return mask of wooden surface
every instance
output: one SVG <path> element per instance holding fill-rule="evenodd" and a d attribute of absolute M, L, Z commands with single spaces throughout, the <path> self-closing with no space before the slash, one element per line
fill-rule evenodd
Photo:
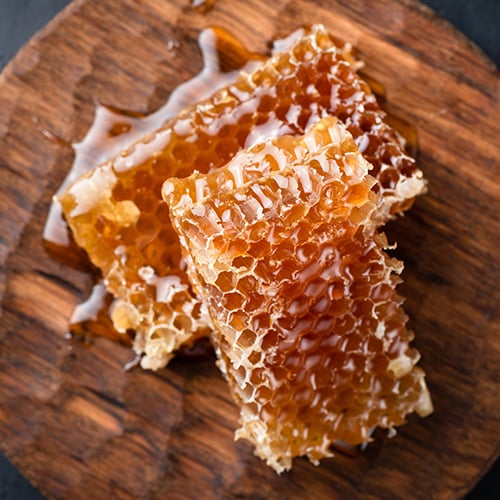
<path fill-rule="evenodd" d="M 500 432 L 499 363 L 499 208 L 499 80 L 490 63 L 464 38 L 415 1 L 351 1 L 251 0 L 244 2 L 218 0 L 208 13 L 193 12 L 187 0 L 105 0 L 98 2 L 76 1 L 25 47 L 0 77 L 1 238 L 0 243 L 2 318 L 0 329 L 0 448 L 43 493 L 53 498 L 190 498 L 458 498 L 464 496 L 499 453 Z M 393 110 L 418 128 L 419 163 L 429 181 L 429 191 L 405 218 L 393 223 L 387 233 L 400 243 L 396 254 L 406 262 L 403 292 L 435 405 L 435 414 L 425 419 L 412 418 L 395 439 L 378 441 L 356 458 L 339 456 L 316 467 L 299 458 L 291 472 L 280 477 L 255 458 L 246 442 L 233 443 L 238 413 L 213 362 L 178 359 L 162 372 L 123 371 L 123 365 L 133 357 L 127 348 L 102 338 L 89 348 L 65 340 L 70 313 L 89 294 L 90 278 L 49 258 L 42 249 L 41 235 L 50 200 L 72 162 L 71 143 L 81 139 L 92 120 L 96 100 L 122 108 L 149 112 L 162 104 L 174 87 L 201 69 L 195 40 L 201 27 L 219 25 L 237 33 L 250 49 L 265 52 L 269 40 L 289 33 L 301 24 L 320 21 L 335 35 L 354 43 L 367 63 L 365 72 L 384 84 Z M 166 50 L 169 39 L 181 42 L 175 51 Z M 50 130 L 60 141 L 49 140 L 40 130 Z"/>

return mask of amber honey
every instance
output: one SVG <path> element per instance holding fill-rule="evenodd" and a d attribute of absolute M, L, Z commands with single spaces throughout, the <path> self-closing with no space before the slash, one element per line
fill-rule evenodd
<path fill-rule="evenodd" d="M 200 33 L 199 44 L 203 60 L 203 68 L 200 73 L 174 90 L 166 103 L 153 113 L 147 114 L 119 109 L 109 105 L 97 104 L 94 122 L 83 140 L 73 146 L 75 157 L 71 170 L 59 189 L 58 195 L 64 193 L 76 180 L 92 170 L 95 166 L 120 153 L 125 147 L 138 140 L 145 134 L 155 131 L 175 116 L 183 109 L 210 95 L 213 91 L 226 85 L 242 70 L 250 71 L 263 59 L 262 55 L 250 52 L 235 38 L 224 30 L 217 28 L 209 28 Z M 50 208 L 43 235 L 45 248 L 53 257 L 72 267 L 90 272 L 95 276 L 96 283 L 89 298 L 78 306 L 70 321 L 70 329 L 73 335 L 87 343 L 95 336 L 103 336 L 130 344 L 134 335 L 133 330 L 128 330 L 126 336 L 117 332 L 109 316 L 113 298 L 112 294 L 102 294 L 103 286 L 99 271 L 91 263 L 86 252 L 74 242 L 74 238 L 64 219 L 59 201 L 55 199 Z M 199 342 L 192 349 L 187 345 L 182 347 L 180 354 L 189 357 L 205 357 L 210 354 L 211 349 L 206 342 Z M 49 131 L 39 126 L 42 134 L 52 141 L 60 141 Z M 198 9 L 206 7 L 206 5 L 192 5 Z M 96 296 L 100 296 L 100 300 L 95 300 Z"/>
<path fill-rule="evenodd" d="M 290 468 L 294 456 L 307 455 L 312 462 L 331 455 L 330 445 L 338 441 L 351 445 L 369 442 L 371 430 L 377 427 L 391 429 L 403 423 L 407 413 L 428 414 L 432 409 L 422 370 L 414 366 L 420 355 L 408 345 L 413 336 L 405 327 L 407 318 L 395 289 L 402 266 L 384 253 L 385 239 L 378 231 L 377 207 L 381 199 L 372 190 L 375 180 L 368 174 L 372 166 L 363 158 L 346 128 L 332 117 L 320 121 L 302 137 L 285 136 L 263 142 L 234 156 L 227 165 L 208 174 L 196 173 L 185 179 L 171 179 L 164 184 L 163 193 L 188 263 L 190 277 L 208 307 L 219 352 L 219 362 L 241 411 L 240 427 L 235 436 L 251 441 L 257 454 L 279 473 Z"/>
<path fill-rule="evenodd" d="M 294 36 L 269 60 L 256 67 L 261 58 L 251 54 L 226 33 L 216 29 L 204 35 L 206 68 L 197 79 L 175 92 L 165 108 L 148 117 L 131 115 L 124 117 L 114 110 L 100 110 L 105 118 L 95 125 L 95 136 L 106 138 L 100 160 L 106 155 L 113 158 L 74 182 L 89 164 L 84 162 L 85 142 L 77 149 L 77 166 L 58 197 L 77 243 L 86 250 L 92 263 L 101 271 L 107 288 L 116 297 L 110 309 L 113 321 L 119 332 L 136 331 L 134 347 L 143 357 L 143 367 L 158 368 L 166 364 L 176 349 L 210 332 L 210 322 L 187 277 L 179 246 L 160 193 L 162 183 L 171 176 L 188 176 L 195 168 L 206 172 L 223 165 L 238 151 L 268 136 L 298 135 L 324 115 L 335 115 L 346 124 L 364 155 L 373 165 L 373 174 L 377 181 L 374 190 L 381 193 L 383 201 L 377 209 L 377 218 L 383 221 L 409 206 L 424 186 L 421 173 L 404 149 L 402 137 L 389 125 L 368 85 L 356 73 L 359 64 L 353 59 L 348 46 L 338 46 L 322 28 L 317 27 Z M 113 157 L 123 144 L 148 131 L 137 143 Z M 221 84 L 222 89 L 203 101 L 213 87 L 214 79 Z M 179 114 L 179 102 L 199 101 Z M 234 68 L 246 68 L 247 72 L 236 78 Z M 58 220 L 56 207 L 48 222 Z M 51 231 L 47 230 L 45 239 L 52 240 Z M 96 196 L 89 202 L 89 188 Z M 95 141 L 91 130 L 89 143 Z M 105 131 L 97 129 L 106 123 Z"/>
<path fill-rule="evenodd" d="M 294 456 L 307 455 L 313 463 L 331 454 L 331 446 L 339 443 L 351 453 L 356 444 L 367 443 L 374 427 L 392 430 L 411 412 L 430 413 L 432 406 L 412 340 L 396 289 L 402 265 L 385 254 L 387 243 L 379 228 L 393 216 L 407 209 L 426 184 L 399 131 L 416 147 L 415 130 L 404 120 L 388 115 L 384 89 L 379 83 L 358 76 L 359 64 L 348 45 L 331 37 L 322 26 L 313 26 L 276 43 L 270 59 L 248 52 L 239 41 L 221 29 L 204 30 L 199 38 L 205 66 L 200 74 L 174 91 L 166 105 L 148 116 L 99 105 L 95 122 L 85 139 L 75 146 L 75 164 L 52 205 L 44 236 L 49 249 L 72 265 L 91 270 L 99 281 L 87 302 L 76 308 L 72 321 L 73 333 L 86 342 L 90 332 L 132 344 L 143 368 L 160 369 L 176 354 L 206 356 L 209 334 L 216 346 L 220 365 L 241 412 L 241 426 L 236 435 L 252 442 L 258 455 L 278 472 L 289 469 Z M 192 2 L 193 8 L 211 8 L 214 2 Z"/>

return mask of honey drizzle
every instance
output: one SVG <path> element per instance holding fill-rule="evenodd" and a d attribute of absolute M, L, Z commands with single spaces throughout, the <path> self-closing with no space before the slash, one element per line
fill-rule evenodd
<path fill-rule="evenodd" d="M 122 150 L 146 134 L 156 130 L 179 113 L 183 109 L 200 101 L 232 82 L 240 71 L 251 72 L 265 57 L 261 54 L 248 51 L 236 37 L 218 26 L 201 31 L 198 42 L 203 61 L 202 71 L 173 90 L 165 104 L 150 114 L 121 109 L 97 102 L 94 120 L 82 141 L 73 144 L 74 160 L 68 174 L 55 195 L 61 194 L 73 183 L 96 166 L 119 154 Z M 49 254 L 64 264 L 80 270 L 93 272 L 97 277 L 89 298 L 76 307 L 70 321 L 70 333 L 88 345 L 95 336 L 102 336 L 131 345 L 132 333 L 125 335 L 116 332 L 109 316 L 109 311 L 114 299 L 105 289 L 83 250 L 76 245 L 62 215 L 60 204 L 54 199 L 50 207 L 43 234 L 44 245 Z M 410 152 L 416 152 L 416 131 L 408 122 L 390 114 L 388 120 L 406 139 Z M 213 351 L 206 339 L 202 339 L 192 348 L 183 348 L 180 354 L 189 357 L 205 357 Z M 273 41 L 272 52 L 286 51 L 305 31 L 301 28 L 285 38 Z M 383 108 L 387 111 L 384 87 L 378 82 L 363 74 L 372 88 Z M 213 7 L 215 1 L 192 0 L 191 7 L 199 12 L 204 13 Z M 41 132 L 48 140 L 60 142 L 51 132 L 39 126 Z M 170 51 L 180 45 L 175 39 L 165 48 Z M 339 446 L 341 452 L 347 451 Z"/>
<path fill-rule="evenodd" d="M 83 302 L 76 306 L 70 319 L 70 336 L 80 341 L 85 345 L 90 345 L 95 337 L 105 337 L 119 342 L 131 347 L 133 335 L 131 334 L 124 335 L 117 332 L 114 327 L 109 312 L 113 302 L 113 296 L 106 291 L 104 284 L 100 281 L 95 284 L 92 288 L 90 296 Z"/>
<path fill-rule="evenodd" d="M 72 183 L 98 165 L 117 155 L 127 146 L 135 142 L 145 134 L 155 131 L 185 108 L 208 97 L 215 91 L 228 85 L 240 71 L 250 72 L 264 59 L 262 55 L 248 51 L 239 40 L 223 29 L 215 27 L 206 29 L 201 32 L 198 40 L 203 62 L 203 68 L 197 75 L 179 86 L 173 91 L 164 105 L 154 112 L 147 114 L 121 109 L 101 103 L 97 103 L 93 122 L 86 135 L 81 142 L 73 144 L 75 155 L 70 171 L 58 190 L 56 196 L 64 192 Z M 62 216 L 60 204 L 54 200 L 51 205 L 43 235 L 47 249 L 65 264 L 72 265 L 74 258 L 66 263 L 65 254 L 72 246 L 72 241 Z M 42 130 L 41 132 L 45 137 L 49 131 Z"/>
<path fill-rule="evenodd" d="M 72 145 L 75 154 L 73 163 L 67 176 L 55 195 L 61 194 L 74 182 L 99 164 L 117 155 L 128 145 L 136 141 L 145 134 L 155 130 L 179 113 L 182 109 L 210 96 L 213 92 L 228 85 L 241 70 L 251 72 L 264 57 L 260 54 L 249 52 L 240 41 L 223 29 L 215 27 L 203 30 L 199 37 L 199 46 L 203 62 L 202 70 L 194 77 L 174 89 L 165 104 L 150 114 L 135 112 L 97 103 L 93 122 L 83 140 Z M 116 331 L 110 318 L 109 311 L 113 301 L 112 295 L 106 292 L 104 285 L 97 276 L 89 298 L 77 306 L 70 320 L 69 329 L 72 336 L 89 345 L 95 337 L 102 336 L 131 346 L 132 334 L 123 335 Z M 84 271 L 95 272 L 86 254 L 75 242 L 63 218 L 60 203 L 54 199 L 50 207 L 43 234 L 44 247 L 52 257 L 66 265 Z M 201 341 L 191 348 L 182 348 L 181 356 L 199 359 L 212 355 L 213 351 L 208 342 Z M 57 139 L 49 130 L 39 127 L 41 133 L 52 142 Z"/>

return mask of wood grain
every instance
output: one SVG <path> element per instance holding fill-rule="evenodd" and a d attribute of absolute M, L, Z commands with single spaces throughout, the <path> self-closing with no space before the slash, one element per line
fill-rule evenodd
<path fill-rule="evenodd" d="M 0 242 L 2 321 L 0 333 L 0 448 L 43 493 L 54 498 L 96 498 L 458 498 L 467 493 L 499 453 L 500 403 L 498 396 L 500 348 L 499 327 L 499 141 L 499 78 L 493 67 L 467 40 L 414 0 L 351 1 L 333 0 L 218 1 L 206 15 L 192 10 L 188 0 L 104 0 L 99 2 L 76 0 L 26 46 L 0 76 L 1 237 Z M 387 232 L 400 243 L 396 254 L 406 262 L 404 294 L 436 409 L 429 419 L 411 419 L 394 440 L 379 440 L 354 459 L 341 456 L 315 467 L 299 458 L 290 473 L 278 477 L 254 456 L 246 442 L 233 443 L 238 413 L 213 362 L 178 359 L 159 373 L 122 370 L 133 354 L 125 347 L 101 338 L 88 348 L 64 339 L 73 306 L 87 297 L 90 277 L 52 261 L 42 250 L 41 234 L 50 199 L 73 161 L 70 144 L 81 139 L 92 121 L 95 100 L 122 108 L 149 112 L 162 104 L 174 87 L 199 71 L 202 62 L 196 46 L 197 33 L 204 27 L 218 25 L 237 33 L 250 49 L 264 52 L 270 39 L 287 34 L 300 25 L 321 21 L 337 36 L 354 43 L 367 63 L 365 72 L 384 84 L 393 110 L 418 128 L 420 148 L 419 163 L 429 181 L 429 191 L 406 217 L 393 223 Z M 49 130 L 61 141 L 50 141 L 39 130 Z M 180 41 L 176 51 L 166 50 L 168 40 Z"/>

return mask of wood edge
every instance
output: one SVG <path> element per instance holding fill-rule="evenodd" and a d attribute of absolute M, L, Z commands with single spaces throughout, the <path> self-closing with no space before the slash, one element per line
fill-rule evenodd
<path fill-rule="evenodd" d="M 37 43 L 47 35 L 54 31 L 59 24 L 81 7 L 81 4 L 85 4 L 86 0 L 74 0 L 65 7 L 42 27 L 21 46 L 16 53 L 7 63 L 0 73 L 0 87 L 6 82 L 11 74 L 15 72 L 15 67 L 17 66 L 24 56 L 26 49 Z"/>
<path fill-rule="evenodd" d="M 22 45 L 16 53 L 7 63 L 0 73 L 0 97 L 4 88 L 13 80 L 16 73 L 16 69 L 20 63 L 26 56 L 27 49 L 39 43 L 46 36 L 55 30 L 61 22 L 62 22 L 69 16 L 75 13 L 87 0 L 74 0 L 65 7 Z M 16 244 L 15 238 L 12 242 L 9 238 L 2 244 L 6 250 L 4 255 L 0 253 L 0 318 L 4 308 L 2 307 L 7 279 L 5 264 L 12 249 Z"/>
<path fill-rule="evenodd" d="M 54 497 L 47 491 L 42 488 L 36 484 L 34 476 L 31 475 L 31 468 L 24 466 L 20 460 L 18 463 L 17 456 L 14 460 L 10 457 L 6 450 L 0 447 L 0 450 L 4 455 L 22 476 L 29 482 L 30 486 L 40 493 L 44 497 L 48 500 L 52 500 Z"/>
<path fill-rule="evenodd" d="M 449 32 L 465 47 L 471 50 L 477 55 L 480 62 L 486 70 L 490 71 L 494 74 L 498 72 L 495 63 L 472 41 L 450 22 L 443 18 L 431 8 L 421 3 L 417 0 L 398 0 L 402 3 L 422 13 L 432 21 L 437 22 L 439 27 Z M 9 61 L 0 74 L 0 87 L 16 72 L 16 67 L 24 56 L 26 49 L 37 43 L 53 30 L 70 15 L 79 10 L 86 0 L 74 0 L 60 12 L 30 38 Z M 48 493 L 34 483 L 31 468 L 23 465 L 18 455 L 11 455 L 1 444 L 0 447 L 8 459 L 26 478 L 34 488 L 48 498 L 52 498 Z M 475 477 L 463 486 L 466 493 L 471 490 L 491 467 L 500 454 L 500 445 L 484 464 Z M 5 277 L 4 268 L 2 268 L 0 278 Z M 2 297 L 0 294 L 0 308 Z"/>
<path fill-rule="evenodd" d="M 462 492 L 461 492 L 464 496 L 471 492 L 474 489 L 493 466 L 496 461 L 500 458 L 500 443 L 496 449 L 491 455 L 488 460 L 483 465 L 476 475 L 465 484 Z"/>
<path fill-rule="evenodd" d="M 419 12 L 433 22 L 438 24 L 438 26 L 452 35 L 465 47 L 473 52 L 478 57 L 485 69 L 494 73 L 498 73 L 498 69 L 495 63 L 474 41 L 469 38 L 457 27 L 452 23 L 443 17 L 428 5 L 424 4 L 418 0 L 398 0 L 403 4 L 414 10 Z"/>
<path fill-rule="evenodd" d="M 39 42 L 47 35 L 56 29 L 58 25 L 80 8 L 87 0 L 73 0 L 22 45 L 11 59 L 7 63 L 0 73 L 0 88 L 7 84 L 9 80 L 16 72 L 16 68 L 25 56 L 26 50 Z M 0 442 L 0 450 L 11 464 L 17 469 L 35 490 L 39 492 L 48 499 L 52 498 L 48 491 L 36 484 L 37 477 L 33 474 L 31 469 L 25 462 L 20 459 L 20 455 L 15 453 L 9 445 L 5 446 L 5 442 Z M 3 314 L 3 303 L 6 279 L 5 259 L 2 258 L 0 262 L 0 318 Z M 7 252 L 6 257 L 8 256 L 9 252 Z"/>

